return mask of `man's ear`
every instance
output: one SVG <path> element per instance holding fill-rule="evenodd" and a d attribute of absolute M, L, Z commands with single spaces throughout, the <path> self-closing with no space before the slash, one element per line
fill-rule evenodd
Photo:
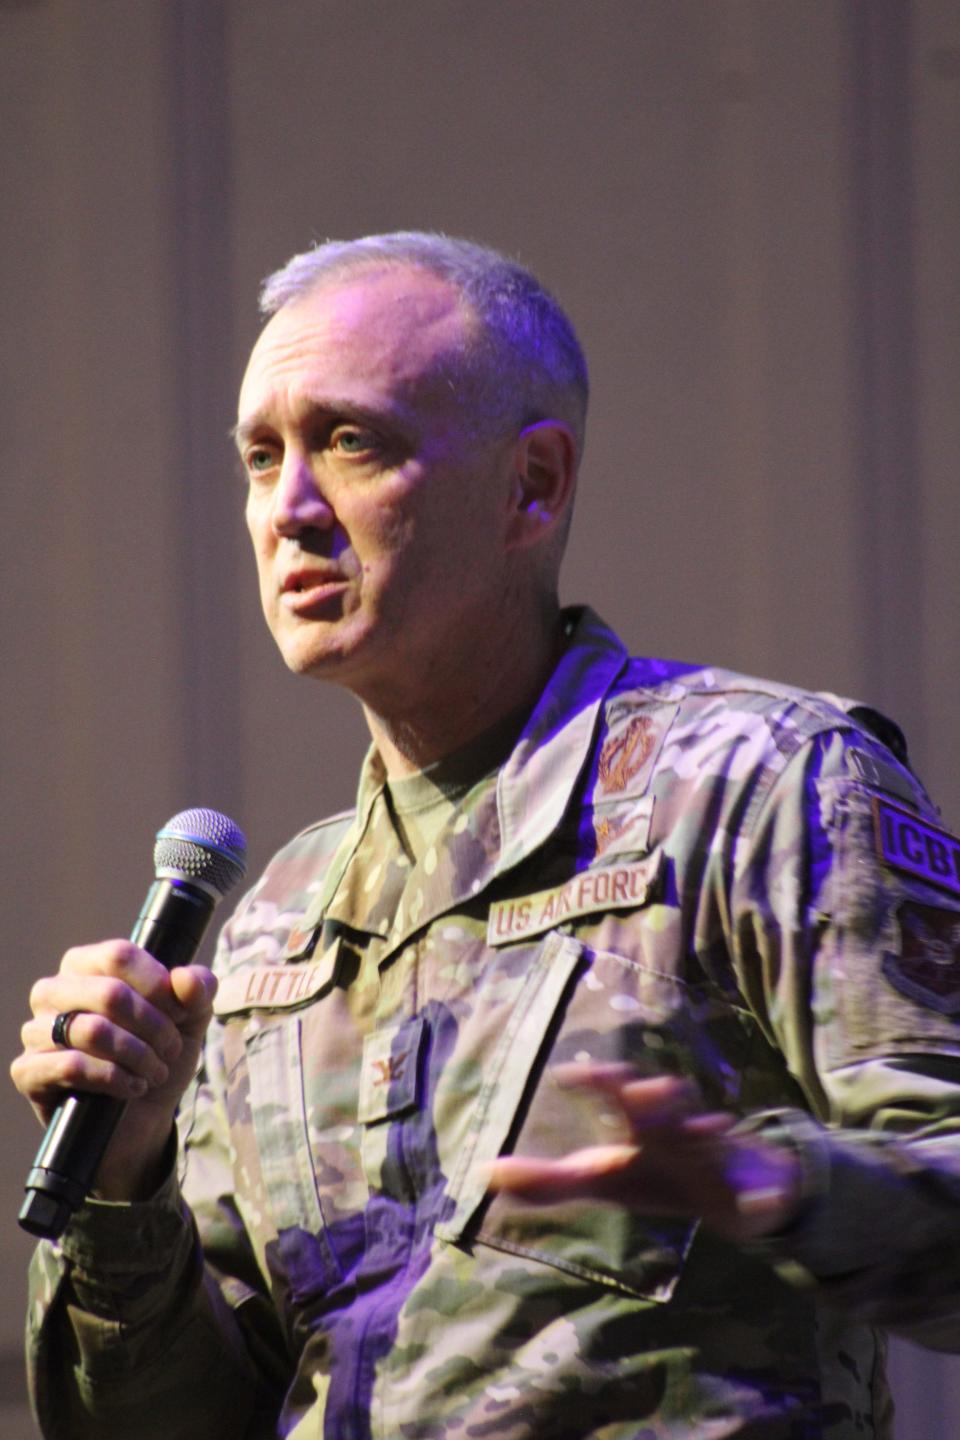
<path fill-rule="evenodd" d="M 518 438 L 514 453 L 514 480 L 511 492 L 508 522 L 508 541 L 510 549 L 525 548 L 535 545 L 562 526 L 573 499 L 577 468 L 577 448 L 571 429 L 563 421 L 547 419 L 526 426 Z"/>

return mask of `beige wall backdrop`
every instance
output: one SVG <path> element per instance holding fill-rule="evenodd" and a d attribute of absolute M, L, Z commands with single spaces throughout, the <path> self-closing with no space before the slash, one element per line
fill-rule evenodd
<path fill-rule="evenodd" d="M 470 235 L 516 253 L 564 297 L 592 357 L 595 405 L 565 595 L 594 602 L 636 649 L 715 662 L 869 699 L 906 724 L 919 767 L 954 825 L 960 820 L 957 558 L 960 553 L 957 252 L 960 239 L 960 12 L 955 0 L 176 0 L 0 0 L 3 311 L 3 767 L 5 783 L 3 1042 L 12 1057 L 31 979 L 52 966 L 67 943 L 128 931 L 148 880 L 153 830 L 178 808 L 207 803 L 235 815 L 249 833 L 254 867 L 302 823 L 349 803 L 364 734 L 351 701 L 285 674 L 260 621 L 227 432 L 245 353 L 256 332 L 256 281 L 310 239 L 416 225 Z M 22 1408 L 20 1329 L 28 1244 L 14 1220 L 39 1132 L 8 1090 L 0 1197 L 0 1432 L 10 1440 L 32 1434 Z M 960 1366 L 898 1348 L 899 1440 L 938 1440 L 960 1432 Z"/>

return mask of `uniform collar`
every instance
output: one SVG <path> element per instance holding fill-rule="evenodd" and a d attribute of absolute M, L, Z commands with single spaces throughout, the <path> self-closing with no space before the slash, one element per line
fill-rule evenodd
<path fill-rule="evenodd" d="M 514 867 L 539 847 L 555 830 L 569 804 L 571 794 L 590 753 L 602 703 L 628 661 L 622 641 L 587 607 L 563 613 L 571 638 L 515 748 L 498 777 L 497 794 L 500 840 L 500 852 L 492 873 L 496 876 Z"/>
<path fill-rule="evenodd" d="M 483 779 L 468 792 L 441 846 L 408 872 L 392 924 L 376 906 L 378 886 L 367 886 L 352 869 L 355 860 L 364 867 L 377 848 L 374 828 L 385 783 L 384 769 L 377 750 L 370 748 L 362 767 L 355 820 L 334 857 L 323 886 L 304 917 L 304 928 L 313 929 L 324 919 L 388 939 L 391 948 L 435 916 L 477 896 L 495 879 L 525 860 L 549 838 L 559 825 L 589 756 L 604 700 L 628 661 L 622 641 L 588 608 L 564 611 L 569 640 L 510 756 L 495 777 Z"/>

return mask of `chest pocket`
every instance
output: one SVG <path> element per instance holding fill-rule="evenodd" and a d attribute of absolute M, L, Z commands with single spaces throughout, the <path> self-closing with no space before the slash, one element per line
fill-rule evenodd
<path fill-rule="evenodd" d="M 551 1077 L 551 1065 L 572 1060 L 629 1061 L 646 1074 L 681 1073 L 696 1079 L 711 1103 L 733 1103 L 745 1041 L 737 1018 L 714 992 L 693 987 L 623 955 L 593 950 L 570 935 L 547 935 L 495 1045 L 449 1187 L 457 1201 L 455 1214 L 436 1229 L 441 1240 L 473 1242 L 540 1262 L 592 1282 L 650 1300 L 667 1300 L 674 1290 L 697 1226 L 693 1222 L 637 1215 L 619 1207 L 582 1202 L 546 1207 L 483 1193 L 482 1166 L 503 1150 L 554 1158 L 576 1149 L 623 1137 L 618 1126 L 615 1132 L 601 1098 L 561 1089 Z"/>
<path fill-rule="evenodd" d="M 369 1195 L 360 1166 L 360 1128 L 357 1122 L 360 1040 L 339 991 L 296 1010 L 229 1017 L 226 1022 L 224 1047 L 228 1070 L 228 1102 L 237 1190 L 252 1212 L 254 1227 L 265 1236 L 290 1230 L 330 1237 L 362 1209 Z"/>

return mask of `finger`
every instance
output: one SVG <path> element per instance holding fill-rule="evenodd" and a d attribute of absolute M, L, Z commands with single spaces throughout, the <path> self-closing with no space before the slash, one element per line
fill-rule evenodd
<path fill-rule="evenodd" d="M 654 1129 L 674 1126 L 695 1114 L 700 1103 L 699 1091 L 693 1082 L 679 1077 L 662 1076 L 631 1081 L 622 1086 L 616 1097 L 633 1128 Z"/>
<path fill-rule="evenodd" d="M 21 1037 L 25 1049 L 41 1053 L 77 1050 L 97 1059 L 110 1061 L 133 1075 L 141 1076 L 152 1085 L 162 1085 L 169 1076 L 168 1065 L 159 1057 L 154 1048 L 129 1030 L 115 1024 L 103 1015 L 86 1011 L 74 1011 L 70 1020 L 67 1045 L 55 1046 L 52 1039 L 52 1025 L 47 1024 L 47 1016 L 36 1017 L 22 1026 Z"/>
<path fill-rule="evenodd" d="M 692 1081 L 676 1076 L 644 1076 L 632 1065 L 625 1063 L 570 1062 L 552 1067 L 551 1075 L 561 1087 L 592 1089 L 607 1096 L 618 1105 L 634 1132 L 673 1126 L 684 1117 L 695 1113 L 700 1103 L 699 1090 Z"/>
<path fill-rule="evenodd" d="M 737 1117 L 727 1112 L 707 1112 L 689 1115 L 681 1120 L 680 1129 L 686 1137 L 709 1139 L 727 1134 L 737 1123 Z"/>
<path fill-rule="evenodd" d="M 592 1088 L 603 1091 L 614 1091 L 633 1080 L 642 1078 L 641 1072 L 631 1062 L 600 1062 L 592 1060 L 577 1060 L 557 1063 L 551 1066 L 549 1073 L 552 1080 L 561 1088 Z"/>
<path fill-rule="evenodd" d="M 633 1145 L 609 1145 L 586 1148 L 556 1160 L 545 1160 L 519 1156 L 500 1157 L 487 1167 L 488 1188 L 530 1201 L 557 1203 L 571 1199 L 624 1200 L 632 1185 L 632 1173 L 639 1161 L 639 1150 Z"/>
<path fill-rule="evenodd" d="M 27 1052 L 15 1058 L 10 1069 L 15 1086 L 31 1103 L 43 1120 L 47 1121 L 55 1108 L 63 1099 L 65 1091 L 79 1091 L 109 1095 L 122 1100 L 137 1099 L 146 1094 L 149 1088 L 148 1081 L 141 1075 L 133 1074 L 114 1062 L 97 1058 L 76 1050 L 46 1052 Z"/>
<path fill-rule="evenodd" d="M 218 987 L 217 978 L 205 965 L 190 965 L 176 968 L 170 972 L 172 993 L 186 1015 L 185 1025 L 194 1029 L 199 1022 L 205 1028 L 213 1009 L 213 1003 Z"/>
<path fill-rule="evenodd" d="M 53 1019 L 60 1012 L 75 1012 L 102 1016 L 120 1028 L 129 1031 L 154 1049 L 161 1059 L 173 1059 L 181 1050 L 181 1041 L 173 1018 L 121 978 L 96 973 L 65 972 L 36 983 L 31 993 L 31 1005 L 39 1028 L 30 1031 L 31 1041 L 40 1049 L 55 1048 L 52 1035 Z M 71 1049 L 77 1042 L 74 1027 L 77 1022 L 72 1022 L 70 1028 Z M 179 1002 L 173 1001 L 179 1016 L 186 1014 Z"/>
<path fill-rule="evenodd" d="M 179 1004 L 172 990 L 169 971 L 153 955 L 127 940 L 113 940 L 67 950 L 61 962 L 60 973 L 66 975 L 102 975 L 119 979 L 177 1022 L 181 1017 Z"/>

